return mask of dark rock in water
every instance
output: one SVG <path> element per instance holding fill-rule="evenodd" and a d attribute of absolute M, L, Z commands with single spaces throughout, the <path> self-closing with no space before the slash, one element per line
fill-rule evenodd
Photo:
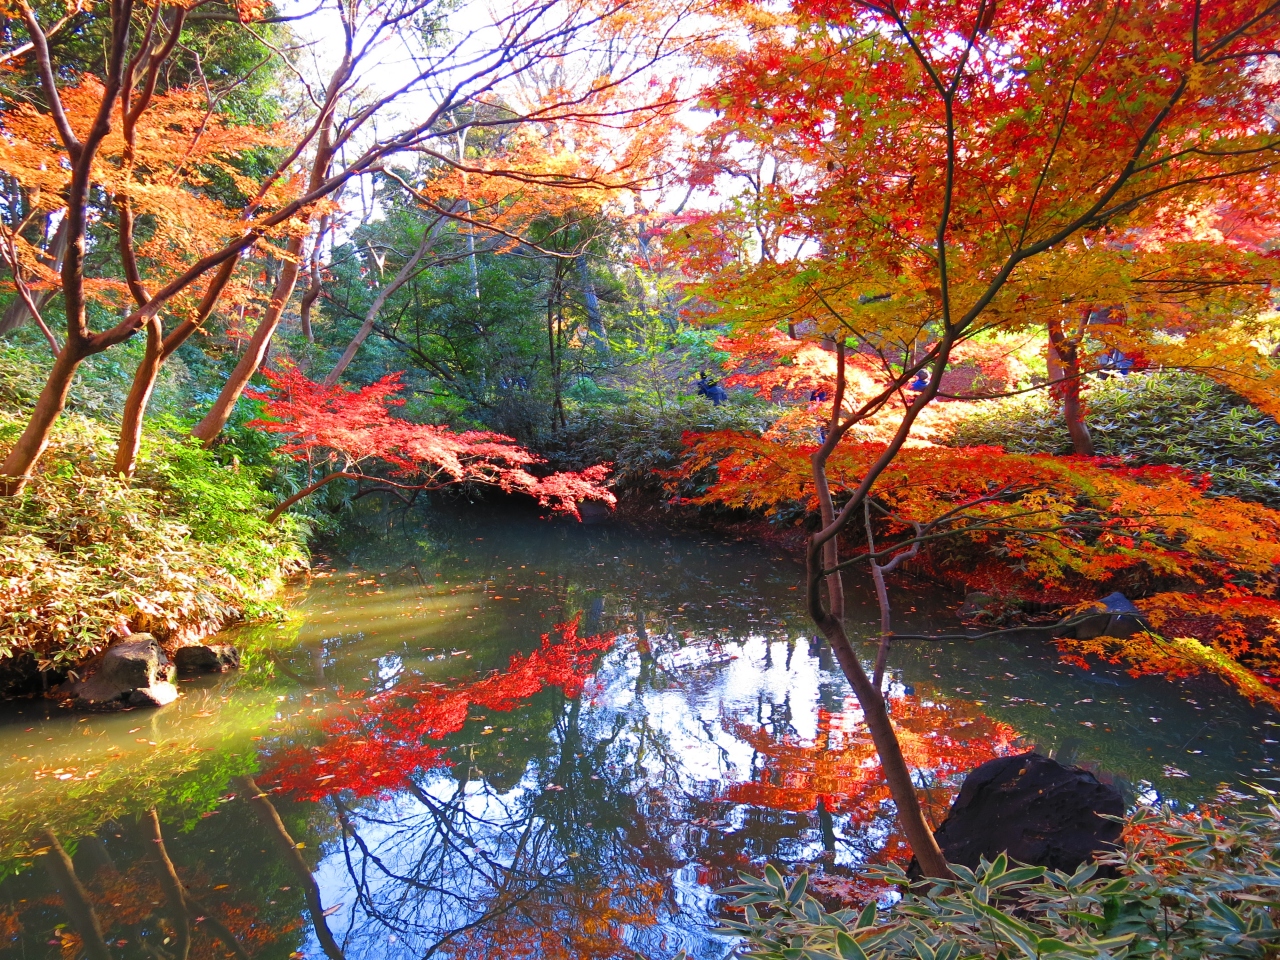
<path fill-rule="evenodd" d="M 969 773 L 943 824 L 934 833 L 947 861 L 975 868 L 982 856 L 991 861 L 1003 851 L 1017 861 L 1070 873 L 1116 843 L 1123 825 L 1100 815 L 1123 816 L 1126 808 L 1119 792 L 1112 786 L 1101 783 L 1093 774 L 1032 752 L 988 761 Z M 919 876 L 917 865 L 912 861 L 912 876 Z"/>
<path fill-rule="evenodd" d="M 86 680 L 73 686 L 72 691 L 80 700 L 93 704 L 100 704 L 125 701 L 142 706 L 157 706 L 170 702 L 178 696 L 173 686 L 174 666 L 151 634 L 134 634 L 109 648 L 94 673 Z"/>
<path fill-rule="evenodd" d="M 960 617 L 967 619 L 985 613 L 997 603 L 996 598 L 987 593 L 979 592 L 970 592 L 966 594 L 964 603 L 958 612 Z"/>
<path fill-rule="evenodd" d="M 1148 627 L 1146 621 L 1140 610 L 1127 598 L 1119 592 L 1114 592 L 1098 601 L 1094 606 L 1098 612 L 1074 627 L 1076 639 L 1091 639 L 1101 636 L 1125 638 Z"/>
<path fill-rule="evenodd" d="M 179 648 L 175 651 L 174 658 L 179 674 L 185 676 L 207 673 L 220 673 L 240 668 L 240 654 L 234 646 L 227 644 L 202 645 L 197 644 Z"/>

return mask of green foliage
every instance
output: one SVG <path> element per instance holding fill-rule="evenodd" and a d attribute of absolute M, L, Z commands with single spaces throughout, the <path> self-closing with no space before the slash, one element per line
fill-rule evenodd
<path fill-rule="evenodd" d="M 133 373 L 142 355 L 144 345 L 141 338 L 135 338 L 113 349 L 87 358 L 78 369 L 67 402 L 67 410 L 99 418 L 118 417 L 128 393 Z M 0 340 L 0 408 L 31 408 L 43 387 L 52 361 L 48 348 L 30 323 L 8 339 Z M 163 367 L 154 392 L 150 409 L 154 412 L 176 410 L 184 406 L 182 395 L 190 374 L 176 356 Z"/>
<path fill-rule="evenodd" d="M 559 469 L 581 469 L 594 463 L 613 462 L 615 483 L 620 490 L 661 497 L 666 482 L 663 473 L 677 469 L 687 454 L 683 439 L 686 434 L 725 430 L 760 432 L 767 428 L 776 415 L 775 409 L 751 396 L 734 392 L 729 402 L 717 407 L 699 396 L 678 396 L 659 407 L 648 396 L 624 398 L 621 402 L 586 401 L 569 406 L 565 428 L 545 438 L 539 448 Z M 691 496 L 698 492 L 696 478 L 682 494 Z"/>
<path fill-rule="evenodd" d="M 1135 465 L 1172 464 L 1212 476 L 1211 492 L 1280 507 L 1280 425 L 1222 388 L 1201 377 L 1177 373 L 1152 373 L 1092 382 L 1086 392 L 1089 426 L 1099 455 L 1129 457 Z M 1060 413 L 1050 399 L 1039 393 L 980 405 L 978 411 L 958 423 L 950 441 L 954 445 L 1000 445 L 1010 452 L 1068 454 L 1073 449 Z"/>
<path fill-rule="evenodd" d="M 43 666 L 69 667 L 103 649 L 113 636 L 149 630 L 164 641 L 204 635 L 266 602 L 289 573 L 305 564 L 306 522 L 292 517 L 270 526 L 263 519 L 276 498 L 260 486 L 265 468 L 225 465 L 189 441 L 153 433 L 141 457 L 137 479 L 131 486 L 110 475 L 115 439 L 114 431 L 80 414 L 65 415 L 37 475 L 0 516 L 0 659 L 31 652 Z M 0 410 L 0 445 L 10 441 L 22 427 L 22 415 Z"/>
<path fill-rule="evenodd" d="M 848 909 L 831 913 L 806 892 L 807 874 L 789 884 L 770 866 L 762 880 L 742 873 L 743 884 L 731 888 L 744 919 L 726 922 L 727 931 L 747 940 L 745 955 L 760 960 L 979 960 L 1114 958 L 1235 958 L 1275 956 L 1280 930 L 1273 922 L 1273 912 L 1280 904 L 1280 862 L 1274 857 L 1280 837 L 1280 809 L 1268 801 L 1259 811 L 1229 806 L 1183 816 L 1168 808 L 1139 808 L 1126 827 L 1125 846 L 1101 859 L 1114 873 L 1114 879 L 1090 863 L 1071 875 L 1012 863 L 1003 855 L 972 870 L 954 865 L 955 882 L 911 883 L 898 865 L 873 869 L 872 876 L 901 890 L 902 899 L 884 911 L 872 902 L 860 911 Z"/>

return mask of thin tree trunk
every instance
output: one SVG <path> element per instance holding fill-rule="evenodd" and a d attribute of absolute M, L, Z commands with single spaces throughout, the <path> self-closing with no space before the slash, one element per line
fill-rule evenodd
<path fill-rule="evenodd" d="M 413 277 L 419 264 L 437 240 L 444 218 L 440 217 L 425 231 L 417 248 L 390 283 L 384 286 L 367 312 L 363 323 L 334 367 L 322 382 L 324 386 L 331 387 L 336 383 L 355 356 L 362 344 L 372 331 L 377 318 L 389 297 Z"/>
<path fill-rule="evenodd" d="M 321 291 L 321 278 L 320 257 L 325 233 L 328 228 L 329 214 L 323 214 L 319 222 L 316 240 L 312 248 L 309 260 L 308 286 L 300 302 L 300 322 L 303 334 L 308 343 L 314 343 L 314 336 L 311 320 L 311 311 Z"/>
<path fill-rule="evenodd" d="M 325 954 L 332 960 L 345 960 L 343 953 L 328 926 L 318 887 L 313 875 L 267 794 L 263 792 L 251 778 L 246 776 L 239 778 L 245 795 L 255 810 L 261 823 L 267 828 L 282 855 L 295 874 L 302 888 L 318 941 Z"/>
<path fill-rule="evenodd" d="M 549 353 L 553 392 L 552 431 L 565 426 L 566 420 L 563 407 L 562 390 L 561 351 L 559 347 L 559 332 L 562 318 L 561 309 L 563 294 L 563 273 L 562 262 L 557 259 L 554 266 L 551 286 L 548 292 L 547 309 L 547 326 Z"/>
<path fill-rule="evenodd" d="M 278 327 L 287 304 L 293 293 L 300 270 L 299 261 L 302 255 L 304 241 L 302 237 L 290 238 L 287 250 L 289 257 L 283 265 L 279 278 L 273 290 L 270 302 L 244 353 L 228 379 L 211 409 L 192 431 L 193 437 L 200 440 L 206 448 L 211 446 L 221 432 L 249 381 L 258 370 L 266 355 L 270 342 Z"/>
<path fill-rule="evenodd" d="M 65 406 L 75 373 L 83 357 L 75 343 L 67 342 L 56 359 L 25 429 L 0 466 L 0 496 L 14 496 L 21 492 L 31 477 L 30 471 L 46 449 L 51 437 L 52 428 Z"/>
<path fill-rule="evenodd" d="M 821 541 L 816 533 L 810 540 L 806 560 L 810 585 L 826 580 L 828 610 L 815 609 L 815 594 L 809 593 L 811 613 L 835 655 L 860 704 L 896 808 L 897 818 L 923 872 L 930 877 L 948 877 L 950 871 L 921 807 L 914 782 L 892 724 L 882 693 L 867 675 L 849 641 L 843 623 L 845 604 L 843 586 L 838 566 L 837 535 Z M 837 378 L 827 441 L 811 456 L 823 530 L 830 530 L 836 522 L 836 512 L 826 472 L 826 461 L 840 439 L 840 418 L 844 400 L 846 367 L 844 343 L 837 343 Z"/>
<path fill-rule="evenodd" d="M 33 315 L 21 297 L 17 297 L 6 308 L 0 319 L 0 335 L 6 334 L 21 327 Z M 43 256 L 46 266 L 60 273 L 66 248 L 66 221 L 65 216 L 60 222 L 48 249 Z M 57 291 L 53 289 L 33 291 L 32 299 L 37 309 L 43 311 L 44 306 L 53 299 Z"/>
<path fill-rule="evenodd" d="M 64 907 L 82 941 L 85 954 L 92 960 L 113 960 L 105 941 L 102 927 L 86 891 L 76 876 L 72 861 L 51 829 L 45 829 L 40 835 L 42 841 L 51 848 L 42 860 L 62 898 Z"/>
<path fill-rule="evenodd" d="M 586 254 L 582 253 L 575 259 L 584 305 L 588 320 L 588 327 L 596 350 L 600 353 L 609 353 L 610 347 L 598 298 L 590 272 L 589 262 Z"/>
<path fill-rule="evenodd" d="M 1077 341 L 1067 337 L 1062 328 L 1061 321 L 1055 318 L 1048 322 L 1049 342 L 1047 349 L 1047 367 L 1051 380 L 1058 381 L 1055 391 L 1062 399 L 1063 417 L 1071 440 L 1073 452 L 1078 455 L 1095 456 L 1095 449 L 1087 423 L 1082 398 L 1082 384 Z"/>
<path fill-rule="evenodd" d="M 158 349 L 154 338 L 162 330 L 158 317 L 152 318 L 147 327 L 147 344 L 144 356 L 137 369 L 122 412 L 121 428 L 115 456 L 114 469 L 118 475 L 129 478 L 134 474 L 145 414 L 162 366 L 205 322 L 219 301 L 236 268 L 239 258 L 231 258 L 219 268 L 201 300 L 195 315 L 185 320 L 159 342 Z"/>

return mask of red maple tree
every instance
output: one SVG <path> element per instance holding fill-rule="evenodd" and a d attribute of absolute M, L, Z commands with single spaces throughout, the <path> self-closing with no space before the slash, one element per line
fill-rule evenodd
<path fill-rule="evenodd" d="M 405 402 L 395 395 L 401 390 L 401 373 L 392 374 L 366 387 L 327 386 L 310 380 L 293 367 L 264 373 L 272 389 L 253 394 L 264 403 L 265 415 L 250 425 L 285 437 L 283 451 L 327 473 L 281 503 L 271 515 L 272 521 L 291 505 L 336 479 L 372 479 L 389 490 L 433 490 L 456 484 L 473 483 L 496 487 L 504 492 L 527 494 L 554 511 L 578 516 L 577 504 L 588 499 L 614 505 L 617 499 L 605 486 L 610 466 L 597 465 L 578 472 L 559 472 L 540 477 L 530 471 L 544 461 L 509 437 L 488 431 L 456 431 L 446 426 L 416 423 L 392 415 L 391 409 Z M 381 468 L 381 477 L 366 471 L 371 467 Z"/>

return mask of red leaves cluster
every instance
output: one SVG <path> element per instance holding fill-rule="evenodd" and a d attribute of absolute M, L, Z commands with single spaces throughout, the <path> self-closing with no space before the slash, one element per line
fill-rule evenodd
<path fill-rule="evenodd" d="M 392 415 L 391 409 L 404 403 L 397 395 L 402 388 L 400 373 L 390 375 L 366 387 L 349 389 L 341 385 L 328 387 L 310 380 L 294 368 L 263 372 L 272 389 L 254 394 L 264 402 L 266 417 L 252 422 L 251 426 L 286 437 L 283 451 L 314 465 L 326 464 L 336 470 L 362 472 L 366 464 L 378 464 L 409 487 L 432 489 L 459 483 L 478 483 L 534 497 L 542 506 L 577 516 L 578 502 L 592 499 L 612 505 L 617 501 L 604 485 L 609 475 L 608 465 L 597 465 L 580 472 L 562 472 L 540 477 L 530 471 L 543 461 L 507 436 L 485 431 L 455 431 L 445 426 L 415 423 Z"/>
<path fill-rule="evenodd" d="M 579 695 L 589 677 L 596 655 L 610 649 L 616 636 L 610 633 L 579 637 L 578 618 L 554 627 L 559 636 L 554 643 L 549 634 L 543 635 L 541 646 L 527 655 L 513 655 L 507 670 L 473 682 L 454 686 L 432 683 L 404 684 L 361 700 L 354 708 L 321 724 L 325 743 L 310 749 L 294 748 L 276 755 L 261 779 L 298 798 L 315 801 L 342 789 L 361 797 L 382 795 L 404 787 L 415 773 L 447 765 L 447 748 L 428 745 L 464 728 L 472 707 L 499 712 L 509 711 L 548 687 L 558 687 L 571 697 Z"/>

